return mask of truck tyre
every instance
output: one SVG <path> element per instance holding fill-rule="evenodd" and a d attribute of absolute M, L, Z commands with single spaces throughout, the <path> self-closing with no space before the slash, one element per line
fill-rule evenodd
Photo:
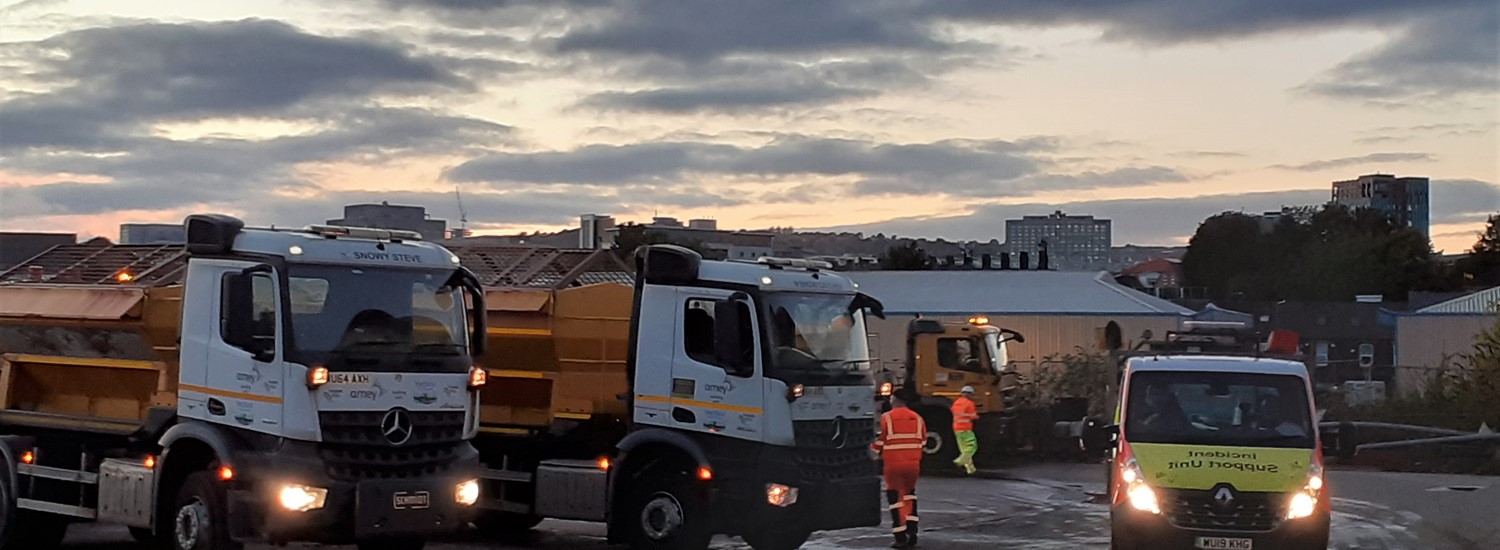
<path fill-rule="evenodd" d="M 919 410 L 926 426 L 928 436 L 923 450 L 924 454 L 922 464 L 922 469 L 928 472 L 950 470 L 955 467 L 953 462 L 959 455 L 957 443 L 952 428 L 952 417 L 949 411 L 934 407 Z"/>
<path fill-rule="evenodd" d="M 708 513 L 709 504 L 703 490 L 690 480 L 687 474 L 671 468 L 657 467 L 647 472 L 639 481 L 632 485 L 630 505 L 623 520 L 629 522 L 631 548 L 635 550 L 705 550 L 712 539 Z"/>
<path fill-rule="evenodd" d="M 474 520 L 474 524 L 481 532 L 491 536 L 510 537 L 522 534 L 532 529 L 543 520 L 542 516 L 511 512 L 490 511 L 482 513 Z"/>
<path fill-rule="evenodd" d="M 421 539 L 397 538 L 395 539 L 367 541 L 357 542 L 356 547 L 360 550 L 421 550 L 425 547 L 426 541 Z"/>
<path fill-rule="evenodd" d="M 773 529 L 746 535 L 741 538 L 755 550 L 797 550 L 807 541 L 812 533 L 805 531 L 794 531 Z"/>
<path fill-rule="evenodd" d="M 229 535 L 226 492 L 222 484 L 206 471 L 199 471 L 188 475 L 179 490 L 173 509 L 173 516 L 169 519 L 172 529 L 163 537 L 168 547 L 174 550 L 242 550 L 242 545 L 232 540 Z"/>

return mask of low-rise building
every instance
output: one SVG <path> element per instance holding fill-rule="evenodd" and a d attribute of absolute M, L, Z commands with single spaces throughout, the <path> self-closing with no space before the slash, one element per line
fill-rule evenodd
<path fill-rule="evenodd" d="M 1420 391 L 1433 374 L 1441 369 L 1454 367 L 1464 354 L 1473 353 L 1477 336 L 1500 323 L 1500 287 L 1495 287 L 1395 316 L 1395 346 L 1396 362 L 1400 367 L 1396 382 L 1397 390 L 1403 392 Z"/>
<path fill-rule="evenodd" d="M 56 246 L 76 244 L 78 235 L 72 233 L 22 232 L 0 232 L 0 271 L 6 270 L 34 257 Z"/>

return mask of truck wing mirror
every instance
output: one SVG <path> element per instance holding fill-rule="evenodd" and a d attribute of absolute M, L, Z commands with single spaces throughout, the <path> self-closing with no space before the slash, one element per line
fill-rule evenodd
<path fill-rule="evenodd" d="M 748 376 L 753 373 L 753 336 L 749 334 L 750 323 L 747 304 L 735 297 L 714 302 L 714 350 L 716 362 L 732 373 L 738 376 Z"/>
<path fill-rule="evenodd" d="M 469 297 L 470 352 L 472 357 L 478 357 L 483 356 L 487 348 L 487 308 L 485 302 L 485 293 L 481 282 L 468 268 L 458 267 L 450 277 L 444 286 L 461 288 Z"/>
<path fill-rule="evenodd" d="M 1013 341 L 1019 343 L 1024 343 L 1025 340 L 1023 335 L 1013 330 L 1007 329 L 1001 329 L 1001 333 L 1003 337 L 1001 341 L 1004 342 Z"/>
<path fill-rule="evenodd" d="M 868 310 L 871 315 L 881 319 L 885 319 L 883 308 L 883 304 L 875 298 L 863 293 L 857 293 L 849 306 L 849 313 L 861 310 Z"/>

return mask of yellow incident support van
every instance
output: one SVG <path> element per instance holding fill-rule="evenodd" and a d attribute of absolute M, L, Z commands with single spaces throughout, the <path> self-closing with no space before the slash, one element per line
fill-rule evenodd
<path fill-rule="evenodd" d="M 1323 461 L 1307 368 L 1302 363 L 1268 358 L 1204 355 L 1153 355 L 1127 359 L 1116 416 L 1117 444 L 1110 470 L 1112 548 L 1118 550 L 1184 548 L 1223 550 L 1280 550 L 1327 549 L 1331 500 L 1323 476 Z"/>

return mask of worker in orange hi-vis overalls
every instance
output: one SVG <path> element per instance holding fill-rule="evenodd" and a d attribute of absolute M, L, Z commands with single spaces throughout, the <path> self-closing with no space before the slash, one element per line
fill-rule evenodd
<path fill-rule="evenodd" d="M 924 447 L 927 436 L 925 424 L 921 416 L 906 406 L 906 392 L 898 392 L 892 399 L 892 409 L 882 415 L 879 436 L 871 447 L 884 460 L 883 473 L 893 526 L 894 542 L 891 548 L 911 548 L 917 545 L 918 525 L 916 487 L 919 476 Z"/>
<path fill-rule="evenodd" d="M 955 437 L 960 453 L 954 464 L 964 469 L 967 474 L 972 475 L 977 471 L 973 459 L 978 449 L 977 438 L 974 432 L 973 422 L 979 418 L 976 409 L 976 403 L 972 400 L 975 389 L 971 386 L 964 386 L 958 399 L 953 402 L 951 412 Z"/>

